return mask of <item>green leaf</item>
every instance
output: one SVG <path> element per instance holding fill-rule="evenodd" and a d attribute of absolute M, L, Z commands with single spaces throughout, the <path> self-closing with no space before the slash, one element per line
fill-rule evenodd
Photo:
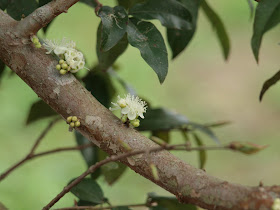
<path fill-rule="evenodd" d="M 125 9 L 129 9 L 135 5 L 135 4 L 144 2 L 147 0 L 117 0 L 119 6 L 123 6 Z"/>
<path fill-rule="evenodd" d="M 156 109 L 148 109 L 144 120 L 141 120 L 140 125 L 137 130 L 144 131 L 159 131 L 157 130 L 164 131 L 168 131 L 174 129 L 181 129 L 183 125 L 184 126 L 189 124 L 189 120 L 184 116 L 175 112 L 169 110 L 164 108 L 160 108 Z"/>
<path fill-rule="evenodd" d="M 43 101 L 41 100 L 39 100 L 32 104 L 32 105 L 30 109 L 26 123 L 27 125 L 39 120 L 42 119 L 54 116 L 58 115 L 57 114 L 52 108 Z"/>
<path fill-rule="evenodd" d="M 189 204 L 185 204 L 179 203 L 177 199 L 174 197 L 170 197 L 158 196 L 152 193 L 149 193 L 148 196 L 148 203 L 157 203 L 157 206 L 155 207 L 150 207 L 150 210 L 197 210 L 197 207 L 193 205 Z"/>
<path fill-rule="evenodd" d="M 16 20 L 22 20 L 20 19 L 24 16 L 23 15 L 26 17 L 34 11 L 38 6 L 38 4 L 36 0 L 10 0 L 10 2 L 7 7 L 7 12 L 10 16 Z"/>
<path fill-rule="evenodd" d="M 102 166 L 101 167 L 101 172 L 105 179 L 108 184 L 111 185 L 115 183 L 123 174 L 125 171 L 127 167 L 127 166 L 119 162 L 111 162 Z M 99 160 L 103 160 L 104 159 L 108 156 L 104 151 L 100 150 L 99 151 L 98 156 L 99 154 Z"/>
<path fill-rule="evenodd" d="M 94 71 L 96 72 L 91 71 L 84 79 L 83 77 L 83 81 L 85 84 L 86 89 L 90 91 L 93 96 L 102 104 L 106 107 L 109 108 L 110 105 L 113 97 L 115 93 L 115 89 L 109 76 L 108 73 L 99 71 L 98 72 Z"/>
<path fill-rule="evenodd" d="M 154 19 L 158 19 L 161 23 L 163 25 L 168 28 L 183 29 L 191 29 L 192 25 L 191 23 L 192 19 L 190 12 L 179 2 L 175 0 L 149 0 L 145 3 L 141 4 L 137 4 L 130 10 L 129 14 L 137 18 L 141 19 L 145 19 L 149 20 Z"/>
<path fill-rule="evenodd" d="M 203 125 L 197 123 L 191 122 L 190 121 L 188 126 L 187 129 L 194 130 L 198 130 L 205 134 L 215 141 L 216 143 L 220 144 L 220 141 L 219 140 L 211 129 Z"/>
<path fill-rule="evenodd" d="M 259 98 L 260 102 L 261 101 L 264 95 L 269 88 L 277 83 L 280 79 L 280 69 L 278 72 L 269 79 L 265 81 L 265 84 L 264 82 Z"/>
<path fill-rule="evenodd" d="M 99 11 L 98 15 L 101 19 L 102 23 L 101 44 L 101 46 L 100 50 L 105 52 L 109 50 L 117 44 L 122 38 L 126 32 L 126 29 L 128 20 L 128 16 L 124 8 L 120 6 L 117 6 L 113 8 L 107 6 L 103 6 Z"/>
<path fill-rule="evenodd" d="M 131 209 L 127 206 L 122 206 L 118 207 L 112 208 L 112 210 L 129 210 Z"/>
<path fill-rule="evenodd" d="M 227 33 L 223 23 L 220 18 L 212 8 L 208 5 L 206 1 L 203 1 L 201 4 L 202 8 L 212 25 L 217 34 L 219 41 L 223 50 L 223 53 L 225 60 L 228 59 L 230 48 L 230 44 L 229 37 Z"/>
<path fill-rule="evenodd" d="M 93 145 L 92 147 L 89 147 L 82 150 L 80 150 L 83 157 L 88 167 L 89 167 L 99 161 L 98 157 L 98 153 L 99 149 L 97 146 Z M 79 133 L 80 132 L 75 131 L 75 138 L 78 146 L 79 145 L 83 145 L 91 143 L 89 140 Z M 101 172 L 101 170 L 99 167 L 95 172 L 91 174 L 91 177 L 94 179 L 98 178 Z"/>
<path fill-rule="evenodd" d="M 79 200 L 77 204 L 77 206 L 95 206 L 99 204 L 97 203 L 93 203 L 88 201 L 80 200 Z"/>
<path fill-rule="evenodd" d="M 141 21 L 134 18 L 131 18 L 129 22 L 127 27 L 128 41 L 132 46 L 137 48 L 140 50 L 142 58 L 149 64 L 156 73 L 159 79 L 162 84 L 166 77 L 168 70 L 168 60 L 166 47 L 163 39 L 161 33 L 157 29 L 152 23 L 148 22 Z"/>
<path fill-rule="evenodd" d="M 206 161 L 207 157 L 206 154 L 206 150 L 200 150 L 199 152 L 198 150 L 199 156 L 200 167 L 201 169 L 204 168 Z M 193 133 L 193 136 L 195 141 L 198 146 L 204 146 L 203 142 L 202 141 L 197 134 Z"/>
<path fill-rule="evenodd" d="M 53 0 L 39 0 L 39 7 L 40 7 L 52 1 Z"/>
<path fill-rule="evenodd" d="M 7 7 L 10 1 L 11 0 L 0 0 L 0 9 L 4 11 Z"/>
<path fill-rule="evenodd" d="M 97 4 L 96 3 L 94 0 L 82 0 L 78 1 L 88 5 L 89 6 L 95 8 Z"/>
<path fill-rule="evenodd" d="M 169 131 L 152 131 L 152 136 L 158 137 L 160 139 L 167 143 L 171 142 L 170 141 L 170 138 Z"/>
<path fill-rule="evenodd" d="M 258 4 L 256 11 L 254 22 L 253 35 L 251 41 L 251 46 L 256 60 L 258 63 L 259 57 L 259 51 L 262 40 L 263 35 L 269 30 L 275 26 L 280 22 L 280 0 L 261 0 Z"/>
<path fill-rule="evenodd" d="M 5 69 L 5 63 L 0 60 L 0 78 L 1 80 L 1 76 L 2 76 Z"/>
<path fill-rule="evenodd" d="M 196 29 L 197 19 L 198 10 L 200 5 L 201 0 L 181 0 L 182 4 L 188 9 L 192 16 L 192 28 L 188 30 L 188 29 L 181 30 L 179 29 L 172 29 L 168 28 L 167 30 L 167 34 L 168 42 L 171 48 L 173 54 L 172 57 L 173 59 L 183 51 L 189 43 L 192 38 L 194 34 Z"/>
<path fill-rule="evenodd" d="M 80 183 L 73 187 L 70 191 L 81 200 L 88 201 L 93 203 L 100 204 L 104 202 L 104 196 L 103 192 L 101 188 L 98 184 L 97 182 L 90 178 L 84 178 Z M 73 181 L 72 179 L 71 183 Z"/>
<path fill-rule="evenodd" d="M 123 37 L 114 47 L 107 51 L 106 52 L 101 50 L 101 35 L 102 23 L 101 23 L 98 28 L 97 33 L 97 38 L 96 49 L 97 55 L 99 62 L 97 69 L 103 71 L 107 71 L 108 68 L 112 66 L 119 56 L 127 49 L 128 43 L 127 37 L 125 34 Z"/>

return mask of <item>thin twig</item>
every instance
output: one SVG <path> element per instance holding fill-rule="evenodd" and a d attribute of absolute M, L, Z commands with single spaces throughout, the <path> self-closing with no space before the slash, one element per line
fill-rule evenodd
<path fill-rule="evenodd" d="M 144 203 L 146 204 L 135 204 L 129 205 L 113 206 L 101 207 L 85 206 L 77 206 L 69 207 L 54 209 L 55 210 L 86 210 L 84 209 L 89 210 L 103 210 L 117 208 L 126 207 L 130 208 L 141 207 L 148 207 L 148 204 Z"/>
<path fill-rule="evenodd" d="M 11 167 L 6 171 L 0 175 L 0 181 L 1 181 L 6 177 L 13 171 L 24 163 L 28 160 L 31 159 L 34 154 L 35 149 L 37 148 L 41 141 L 52 127 L 60 118 L 57 118 L 48 124 L 48 126 L 47 126 L 36 140 L 30 151 L 26 157 Z"/>
<path fill-rule="evenodd" d="M 188 148 L 187 144 L 183 144 L 171 145 L 166 144 L 164 145 L 152 148 L 146 150 L 128 151 L 127 153 L 118 155 L 113 155 L 95 164 L 88 168 L 88 170 L 83 173 L 77 178 L 75 180 L 65 187 L 63 189 L 60 193 L 43 208 L 43 210 L 48 210 L 76 185 L 78 184 L 88 175 L 95 172 L 98 168 L 110 162 L 114 162 L 129 157 L 145 153 L 148 154 L 154 152 L 158 152 L 164 150 L 182 150 L 187 151 L 208 150 L 215 150 L 226 149 L 230 149 L 228 145 L 222 146 L 214 146 L 210 147 L 204 146 L 192 148 Z"/>

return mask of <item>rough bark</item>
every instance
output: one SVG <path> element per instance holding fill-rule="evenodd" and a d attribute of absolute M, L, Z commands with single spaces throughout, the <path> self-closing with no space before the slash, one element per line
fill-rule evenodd
<path fill-rule="evenodd" d="M 78 116 L 81 122 L 81 126 L 77 130 L 86 137 L 103 150 L 112 155 L 125 153 L 125 149 L 119 141 L 120 140 L 126 143 L 134 150 L 144 149 L 156 146 L 153 142 L 134 130 L 123 125 L 119 119 L 114 116 L 111 112 L 100 104 L 80 83 L 72 74 L 62 75 L 55 69 L 57 62 L 51 55 L 46 55 L 44 49 L 36 49 L 30 39 L 30 37 L 59 14 L 66 11 L 71 6 L 78 0 L 54 0 L 54 1 L 38 9 L 22 21 L 17 22 L 0 10 L 0 59 L 8 66 L 23 80 L 33 89 L 36 94 L 65 119 L 69 116 Z M 276 186 L 270 187 L 248 187 L 230 183 L 208 175 L 203 170 L 197 169 L 179 159 L 173 155 L 166 151 L 162 151 L 148 155 L 139 155 L 135 157 L 123 160 L 121 161 L 136 172 L 172 193 L 183 203 L 191 203 L 207 209 L 270 209 L 274 199 L 280 196 L 280 187 Z M 153 162 L 157 167 L 160 179 L 156 181 L 150 171 L 149 162 Z M 65 5 L 61 7 L 57 7 L 57 5 Z"/>

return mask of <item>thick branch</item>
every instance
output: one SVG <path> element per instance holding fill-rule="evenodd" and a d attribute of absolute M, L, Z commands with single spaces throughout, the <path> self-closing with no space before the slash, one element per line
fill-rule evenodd
<path fill-rule="evenodd" d="M 51 107 L 64 118 L 70 116 L 78 116 L 81 122 L 81 126 L 77 129 L 86 137 L 102 149 L 111 155 L 118 155 L 126 152 L 119 140 L 121 140 L 130 146 L 134 150 L 148 149 L 155 146 L 153 142 L 134 130 L 123 125 L 119 119 L 114 116 L 111 112 L 100 104 L 80 83 L 75 77 L 69 74 L 61 76 L 55 68 L 57 61 L 50 55 L 46 55 L 44 49 L 37 49 L 30 44 L 23 44 L 20 40 L 27 37 L 17 37 L 13 34 L 22 34 L 18 31 L 20 28 L 0 11 L 0 58 L 19 76 Z M 272 187 L 248 187 L 229 183 L 206 174 L 203 170 L 197 169 L 179 159 L 165 150 L 160 152 L 151 154 L 149 158 L 143 155 L 140 155 L 122 160 L 123 163 L 127 165 L 133 170 L 172 193 L 182 202 L 195 204 L 202 207 L 210 209 L 270 209 L 274 199 L 280 196 L 280 189 L 278 186 Z M 149 169 L 149 163 L 151 161 L 157 166 L 160 180 L 155 180 Z M 34 32 L 43 25 L 33 27 L 32 31 Z M 9 19 L 10 22 L 3 22 L 4 19 Z M 34 21 L 29 23 L 37 25 Z"/>

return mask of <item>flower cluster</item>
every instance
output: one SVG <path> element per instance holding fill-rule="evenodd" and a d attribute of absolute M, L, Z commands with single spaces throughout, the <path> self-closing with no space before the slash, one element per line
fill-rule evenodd
<path fill-rule="evenodd" d="M 145 113 L 147 109 L 146 102 L 141 99 L 137 96 L 136 96 L 128 94 L 123 98 L 122 99 L 119 95 L 118 98 L 117 103 L 111 103 L 116 107 L 110 108 L 111 111 L 116 110 L 121 110 L 122 117 L 121 118 L 123 122 L 124 123 L 128 122 L 129 119 L 130 124 L 134 126 L 134 127 L 138 127 L 140 124 L 140 122 L 138 118 L 140 116 L 143 120 L 144 118 L 143 112 L 144 113 Z"/>
<path fill-rule="evenodd" d="M 280 210 L 280 198 L 276 198 L 274 201 L 274 202 L 271 208 L 273 210 Z"/>
<path fill-rule="evenodd" d="M 37 36 L 33 35 L 35 36 L 32 36 L 31 40 L 34 44 L 36 48 L 41 48 L 41 44 Z"/>
<path fill-rule="evenodd" d="M 71 128 L 78 127 L 81 125 L 80 122 L 76 116 L 68 116 L 66 120 L 67 124 L 69 124 Z"/>
<path fill-rule="evenodd" d="M 85 60 L 83 54 L 79 51 L 75 49 L 76 47 L 76 43 L 72 41 L 65 38 L 64 37 L 61 41 L 61 42 L 49 40 L 44 40 L 44 44 L 43 45 L 46 50 L 47 50 L 46 54 L 49 54 L 53 52 L 55 54 L 61 59 L 56 67 L 56 69 L 60 71 L 60 74 L 65 74 L 68 72 L 75 73 L 84 68 L 85 62 Z"/>

